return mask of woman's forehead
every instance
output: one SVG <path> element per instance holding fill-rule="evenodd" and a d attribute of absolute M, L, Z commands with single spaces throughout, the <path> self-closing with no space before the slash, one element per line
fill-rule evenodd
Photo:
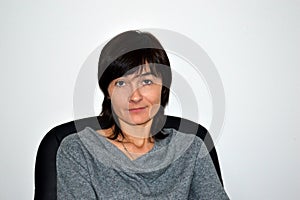
<path fill-rule="evenodd" d="M 142 65 L 141 65 L 133 68 L 124 74 L 122 77 L 138 77 L 148 75 L 152 75 L 156 76 L 156 75 L 154 72 L 153 74 L 153 70 L 151 70 L 149 64 L 147 63 Z"/>

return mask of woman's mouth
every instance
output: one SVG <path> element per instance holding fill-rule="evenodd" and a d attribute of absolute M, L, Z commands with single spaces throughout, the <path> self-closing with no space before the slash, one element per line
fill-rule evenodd
<path fill-rule="evenodd" d="M 145 107 L 131 108 L 129 110 L 130 113 L 136 113 L 144 111 L 146 109 L 146 105 Z"/>

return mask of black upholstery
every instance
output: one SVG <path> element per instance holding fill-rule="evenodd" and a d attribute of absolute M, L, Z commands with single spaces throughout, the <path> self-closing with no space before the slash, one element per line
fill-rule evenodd
<path fill-rule="evenodd" d="M 79 132 L 88 126 L 96 130 L 100 129 L 99 122 L 97 117 L 90 117 L 66 123 L 55 127 L 48 132 L 44 137 L 39 146 L 36 158 L 35 169 L 35 189 L 34 200 L 56 200 L 56 153 L 61 142 L 63 138 L 73 133 Z M 207 130 L 202 126 L 198 124 L 188 120 L 177 117 L 167 116 L 166 122 L 164 128 L 172 128 L 186 133 L 197 134 L 205 143 L 207 147 L 210 151 L 210 155 L 212 159 L 221 182 L 223 185 L 217 154 L 211 137 Z M 106 126 L 101 124 L 101 128 Z"/>

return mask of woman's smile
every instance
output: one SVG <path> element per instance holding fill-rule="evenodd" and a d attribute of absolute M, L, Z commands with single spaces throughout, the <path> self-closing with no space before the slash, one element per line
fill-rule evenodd
<path fill-rule="evenodd" d="M 128 111 L 131 113 L 139 113 L 145 111 L 146 111 L 147 106 L 143 106 L 145 107 L 130 108 Z"/>

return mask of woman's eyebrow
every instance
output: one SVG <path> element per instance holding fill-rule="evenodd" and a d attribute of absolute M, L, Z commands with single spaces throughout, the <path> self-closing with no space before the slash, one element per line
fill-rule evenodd
<path fill-rule="evenodd" d="M 152 72 L 148 72 L 140 74 L 139 74 L 133 77 L 136 78 L 145 76 L 152 75 L 156 77 L 156 75 Z"/>

